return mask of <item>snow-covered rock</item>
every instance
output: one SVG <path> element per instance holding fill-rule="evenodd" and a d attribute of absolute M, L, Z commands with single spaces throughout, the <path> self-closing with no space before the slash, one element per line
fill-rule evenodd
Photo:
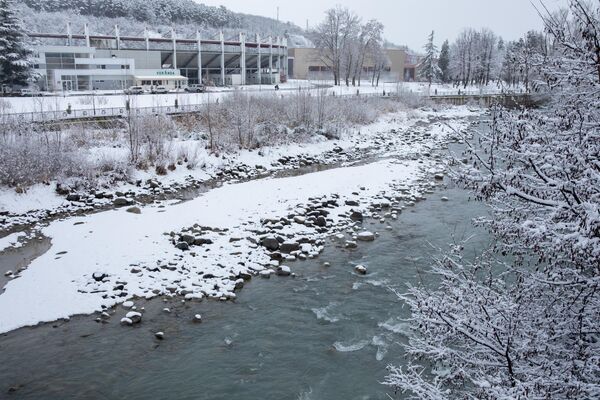
<path fill-rule="evenodd" d="M 361 241 L 373 241 L 375 240 L 375 236 L 372 232 L 368 231 L 362 231 L 364 232 L 360 232 L 357 236 L 357 239 Z"/>

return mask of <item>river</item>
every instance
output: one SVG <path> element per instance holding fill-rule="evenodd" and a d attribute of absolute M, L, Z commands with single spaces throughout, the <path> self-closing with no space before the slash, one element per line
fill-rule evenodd
<path fill-rule="evenodd" d="M 464 254 L 472 255 L 487 245 L 490 239 L 485 232 L 472 226 L 471 219 L 487 212 L 483 205 L 469 200 L 468 193 L 446 182 L 424 200 L 406 209 L 397 220 L 388 222 L 390 230 L 377 221 L 365 222 L 366 228 L 382 233 L 377 240 L 350 251 L 331 244 L 318 259 L 294 262 L 295 277 L 255 278 L 239 293 L 235 302 L 204 301 L 199 303 L 157 299 L 136 305 L 146 307 L 143 322 L 134 327 L 121 327 L 117 321 L 124 312 L 121 307 L 106 325 L 96 323 L 93 316 L 76 316 L 69 322 L 60 322 L 22 329 L 0 336 L 0 398 L 31 399 L 305 399 L 389 399 L 393 392 L 379 383 L 385 377 L 387 364 L 403 364 L 403 344 L 410 333 L 406 320 L 408 312 L 391 289 L 403 292 L 407 284 L 430 278 L 426 272 L 432 258 L 449 243 L 470 237 Z M 369 271 L 366 276 L 357 275 L 352 268 L 358 263 L 366 265 Z M 192 323 L 193 314 L 202 313 L 203 323 Z M 156 331 L 165 332 L 163 341 L 153 337 Z"/>

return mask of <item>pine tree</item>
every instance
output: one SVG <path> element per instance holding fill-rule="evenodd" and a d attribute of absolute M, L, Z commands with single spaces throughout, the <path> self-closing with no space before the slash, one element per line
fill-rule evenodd
<path fill-rule="evenodd" d="M 15 85 L 26 85 L 31 75 L 31 70 L 32 64 L 30 60 L 31 51 L 24 45 L 25 34 L 20 19 L 15 15 L 13 0 L 0 0 L 0 84 L 5 84 L 12 87 Z"/>
<path fill-rule="evenodd" d="M 424 47 L 425 51 L 425 55 L 418 65 L 417 68 L 417 75 L 419 79 L 426 81 L 431 85 L 432 81 L 438 80 L 441 75 L 440 67 L 439 67 L 436 59 L 437 55 L 437 48 L 433 42 L 434 38 L 434 31 L 430 35 L 427 43 Z"/>
<path fill-rule="evenodd" d="M 450 82 L 450 75 L 449 66 L 450 62 L 449 49 L 449 43 L 447 39 L 442 45 L 439 57 L 438 63 L 441 73 L 441 80 L 444 84 Z"/>

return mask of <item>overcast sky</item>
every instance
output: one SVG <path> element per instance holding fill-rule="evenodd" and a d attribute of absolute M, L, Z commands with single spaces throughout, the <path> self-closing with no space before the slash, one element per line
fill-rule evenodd
<path fill-rule="evenodd" d="M 278 5 L 280 21 L 290 21 L 304 28 L 308 20 L 309 26 L 313 26 L 322 20 L 325 10 L 339 4 L 353 10 L 364 20 L 374 18 L 385 24 L 385 38 L 397 44 L 404 44 L 416 50 L 420 50 L 431 30 L 435 31 L 438 44 L 447 38 L 452 41 L 463 27 L 488 27 L 507 40 L 516 39 L 530 29 L 542 29 L 539 16 L 530 1 L 537 5 L 540 0 L 328 0 L 295 0 L 291 1 L 273 0 L 195 0 L 208 5 L 222 5 L 234 11 L 266 16 L 275 18 Z M 568 0 L 542 0 L 551 9 L 566 5 Z"/>

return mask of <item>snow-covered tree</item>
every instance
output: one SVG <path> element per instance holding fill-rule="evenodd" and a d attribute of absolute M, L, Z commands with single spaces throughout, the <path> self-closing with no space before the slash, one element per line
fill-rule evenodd
<path fill-rule="evenodd" d="M 18 85 L 26 85 L 30 77 L 32 64 L 30 60 L 31 52 L 24 44 L 25 34 L 22 28 L 20 19 L 15 15 L 14 8 L 14 4 L 12 0 L 0 0 L 0 83 L 11 86 Z"/>
<path fill-rule="evenodd" d="M 440 70 L 441 74 L 440 78 L 443 83 L 447 83 L 450 82 L 450 73 L 449 69 L 450 59 L 450 48 L 448 40 L 445 40 L 441 48 L 438 63 Z"/>
<path fill-rule="evenodd" d="M 428 38 L 428 43 L 424 46 L 425 54 L 417 66 L 417 77 L 422 80 L 427 81 L 430 86 L 432 82 L 437 81 L 441 77 L 442 73 L 441 69 L 438 65 L 437 56 L 437 47 L 434 43 L 434 31 L 432 31 Z"/>
<path fill-rule="evenodd" d="M 491 130 L 479 134 L 481 145 L 469 150 L 473 165 L 457 172 L 458 179 L 491 206 L 491 216 L 480 220 L 496 238 L 492 254 L 485 254 L 471 263 L 465 262 L 458 247 L 434 266 L 432 272 L 442 280 L 437 288 L 416 286 L 403 296 L 411 310 L 415 333 L 407 345 L 408 365 L 403 368 L 391 366 L 386 384 L 420 399 L 600 399 L 600 119 L 600 6 L 584 0 L 570 0 L 569 19 L 549 15 L 545 17 L 546 28 L 551 40 L 546 59 L 532 60 L 538 77 L 531 85 L 539 91 L 543 90 L 551 96 L 547 106 L 532 109 L 508 110 L 497 107 L 492 110 Z"/>

